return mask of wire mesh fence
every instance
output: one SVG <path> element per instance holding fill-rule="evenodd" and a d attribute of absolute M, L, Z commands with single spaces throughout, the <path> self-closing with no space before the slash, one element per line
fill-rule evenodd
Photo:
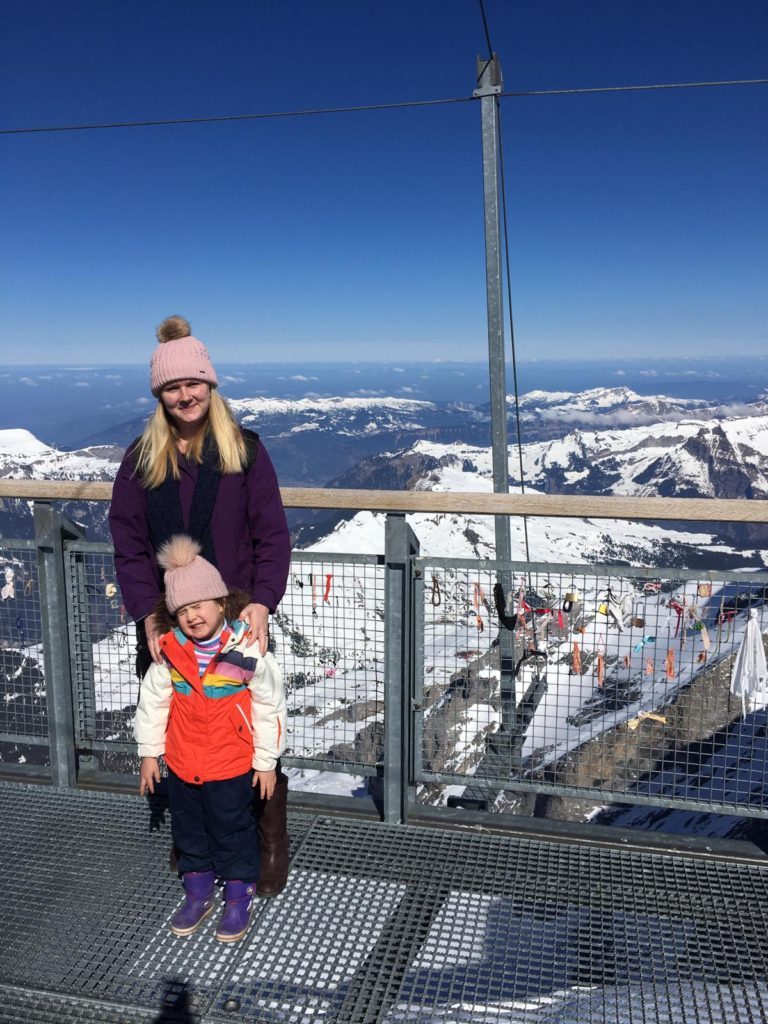
<path fill-rule="evenodd" d="M 116 577 L 111 546 L 105 544 L 77 542 L 66 546 L 70 633 L 69 651 L 75 685 L 76 735 L 80 744 L 93 750 L 134 751 L 133 722 L 139 686 L 135 671 L 135 627 L 127 614 Z"/>
<path fill-rule="evenodd" d="M 41 606 L 35 545 L 33 541 L 7 539 L 0 548 L 0 760 L 6 763 L 20 763 L 47 764 L 49 743 L 45 670 L 43 659 Z"/>
<path fill-rule="evenodd" d="M 766 768 L 766 692 L 738 695 L 732 692 L 731 667 L 752 615 L 761 634 L 768 626 L 768 576 L 622 568 L 529 565 L 424 558 L 416 561 L 421 581 L 417 592 L 423 615 L 423 637 L 416 658 L 417 779 L 445 783 L 478 793 L 484 791 L 501 806 L 507 799 L 500 790 L 589 796 L 602 800 L 699 807 L 768 816 L 768 772 Z M 512 653 L 503 675 L 500 639 L 512 640 Z"/>
<path fill-rule="evenodd" d="M 288 711 L 286 763 L 365 774 L 372 773 L 381 757 L 383 730 L 384 567 L 376 556 L 311 555 L 296 553 L 294 557 L 285 597 L 273 618 L 271 630 L 275 654 L 284 672 Z M 111 546 L 77 541 L 67 546 L 67 572 L 71 624 L 70 653 L 76 692 L 76 733 L 79 745 L 91 750 L 128 753 L 134 750 L 132 728 L 140 684 L 135 675 L 135 627 L 126 614 L 115 573 Z M 135 770 L 134 761 L 124 759 L 123 770 Z"/>
<path fill-rule="evenodd" d="M 288 710 L 288 763 L 329 767 L 358 774 L 372 774 L 383 756 L 385 596 L 383 560 L 376 556 L 355 556 L 294 552 L 286 594 L 274 618 L 272 630 L 276 656 L 284 671 Z"/>
<path fill-rule="evenodd" d="M 531 793 L 573 796 L 614 803 L 642 803 L 768 816 L 768 748 L 765 693 L 733 693 L 731 666 L 752 618 L 759 635 L 767 625 L 768 576 L 751 573 L 696 573 L 674 570 L 508 564 L 417 557 L 413 701 L 415 782 L 446 786 L 439 799 L 478 796 L 499 810 L 508 808 L 511 793 Z M 363 775 L 376 775 L 384 759 L 385 687 L 402 683 L 384 678 L 387 629 L 409 627 L 388 622 L 384 558 L 296 551 L 284 599 L 272 620 L 272 644 L 284 672 L 288 709 L 286 764 Z M 134 772 L 136 767 L 132 729 L 139 684 L 135 676 L 135 629 L 123 607 L 110 545 L 77 541 L 66 544 L 67 602 L 77 745 L 82 752 L 99 754 L 102 769 Z M 4 699 L 0 707 L 0 739 L 4 760 L 25 760 L 37 745 L 47 757 L 48 731 L 39 592 L 34 543 L 20 540 L 2 547 L 0 620 Z"/>

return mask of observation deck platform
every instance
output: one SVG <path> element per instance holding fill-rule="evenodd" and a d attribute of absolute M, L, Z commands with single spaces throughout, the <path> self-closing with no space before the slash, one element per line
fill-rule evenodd
<path fill-rule="evenodd" d="M 1 859 L 0 1021 L 9 1024 L 61 1022 L 111 1024 L 223 1024 L 227 1022 L 393 1022 L 543 1024 L 695 1024 L 755 1024 L 768 1020 L 768 862 L 752 846 L 733 842 L 662 850 L 649 835 L 633 844 L 564 836 L 504 833 L 477 828 L 385 824 L 335 815 L 291 812 L 292 859 L 289 885 L 280 897 L 260 901 L 246 940 L 231 947 L 214 941 L 215 916 L 187 939 L 175 938 L 166 925 L 182 891 L 168 867 L 171 828 L 161 806 L 127 794 L 5 782 L 0 783 Z"/>

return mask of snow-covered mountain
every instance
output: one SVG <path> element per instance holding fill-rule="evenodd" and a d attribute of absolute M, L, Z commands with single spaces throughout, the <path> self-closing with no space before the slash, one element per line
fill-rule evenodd
<path fill-rule="evenodd" d="M 551 392 L 536 390 L 525 393 L 520 399 L 520 408 L 529 414 L 538 413 L 542 418 L 571 422 L 575 419 L 592 417 L 602 423 L 614 425 L 638 423 L 643 418 L 658 420 L 714 409 L 713 403 L 698 399 L 681 399 L 662 395 L 642 396 L 627 387 L 612 387 L 599 387 L 580 392 Z M 514 396 L 507 395 L 508 406 L 514 404 Z"/>
<path fill-rule="evenodd" d="M 523 560 L 526 556 L 526 536 L 531 557 L 536 561 L 556 563 L 625 563 L 643 565 L 682 565 L 714 568 L 754 565 L 754 552 L 742 553 L 732 544 L 720 540 L 714 531 L 702 533 L 637 522 L 581 519 L 528 518 L 527 524 L 518 518 L 510 519 L 512 560 Z M 423 459 L 420 473 L 411 475 L 408 485 L 415 490 L 493 492 L 490 453 L 460 445 L 438 446 L 422 443 L 403 458 Z M 494 525 L 492 516 L 435 513 L 410 515 L 409 522 L 419 538 L 422 551 L 436 557 L 493 558 L 495 550 Z M 313 540 L 308 547 L 313 551 L 349 551 L 374 554 L 383 550 L 385 515 L 364 511 L 346 519 L 340 516 L 326 535 Z M 526 493 L 532 493 L 537 488 L 526 487 Z M 768 565 L 768 550 L 763 553 Z"/>
<path fill-rule="evenodd" d="M 0 478 L 63 480 L 113 480 L 123 454 L 122 449 L 107 445 L 99 445 L 74 451 L 63 452 L 43 443 L 27 430 L 19 429 L 0 430 Z"/>
<path fill-rule="evenodd" d="M 109 445 L 99 445 L 74 451 L 61 451 L 43 443 L 28 431 L 20 429 L 0 430 L 0 479 L 67 481 L 108 481 L 115 478 L 123 453 L 122 449 Z M 89 539 L 107 539 L 106 517 L 108 509 L 105 502 L 65 501 L 57 503 L 57 508 L 74 523 L 85 530 Z M 32 529 L 30 503 L 20 499 L 5 499 L 0 504 L 0 535 L 7 537 L 31 537 Z"/>
<path fill-rule="evenodd" d="M 585 430 L 592 428 L 628 427 L 691 418 L 702 420 L 734 416 L 759 415 L 765 412 L 766 404 L 762 400 L 755 404 L 724 407 L 717 403 L 699 399 L 684 399 L 662 395 L 642 396 L 627 387 L 599 387 L 580 392 L 534 390 L 521 396 L 519 406 L 523 428 L 523 440 L 529 441 L 571 432 L 576 429 Z M 514 409 L 514 396 L 507 395 L 507 403 L 511 413 Z"/>
<path fill-rule="evenodd" d="M 491 454 L 488 447 L 467 441 L 464 435 L 479 427 L 475 409 L 453 409 L 451 425 L 446 422 L 446 409 L 432 403 L 400 398 L 307 399 L 288 401 L 255 398 L 232 403 L 241 421 L 260 430 L 279 466 L 281 452 L 293 451 L 294 479 L 281 477 L 284 485 L 317 477 L 319 464 L 330 477 L 333 467 L 349 466 L 329 481 L 332 486 L 383 489 L 490 490 Z M 758 498 L 768 495 L 768 416 L 693 419 L 687 416 L 638 426 L 593 431 L 575 430 L 561 438 L 522 445 L 524 486 L 547 493 L 650 496 Z M 122 452 L 118 447 L 96 446 L 72 452 L 55 451 L 24 430 L 0 431 L 0 476 L 35 479 L 112 479 Z M 597 389 L 580 394 L 539 392 L 523 397 L 527 408 L 592 411 L 611 420 L 618 407 L 638 406 L 665 416 L 671 408 L 705 403 L 675 403 L 662 396 L 643 400 L 627 389 Z M 617 529 L 601 524 L 581 531 L 585 557 L 594 557 L 603 537 L 610 537 L 609 553 L 617 554 L 617 541 L 648 558 L 647 533 L 627 535 L 627 526 Z M 102 512 L 81 504 L 67 512 L 104 538 Z M 510 448 L 510 484 L 521 485 L 517 449 Z M 550 542 L 541 537 L 543 548 L 556 557 L 554 538 L 560 527 L 550 526 Z M 18 503 L 0 511 L 5 523 L 25 505 Z M 319 540 L 325 527 L 304 534 L 301 543 Z M 481 538 L 488 532 L 480 520 L 467 528 Z M 654 528 L 654 545 L 666 532 Z M 326 520 L 332 529 L 341 516 Z M 733 542 L 734 530 L 721 534 Z M 459 440 L 445 440 L 453 432 Z"/>
<path fill-rule="evenodd" d="M 575 431 L 561 440 L 525 445 L 523 451 L 523 468 L 527 481 L 549 493 L 575 493 L 685 497 L 762 498 L 768 493 L 768 416 L 742 418 L 664 422 L 628 429 L 591 432 Z M 511 475 L 515 476 L 516 462 L 510 460 Z"/>
<path fill-rule="evenodd" d="M 768 416 L 663 422 L 640 427 L 587 432 L 576 430 L 561 439 L 521 445 L 524 484 L 546 493 L 737 498 L 763 498 L 768 492 Z M 361 485 L 384 488 L 473 490 L 472 477 L 490 478 L 492 471 L 490 449 L 462 443 L 446 445 L 422 440 L 404 451 L 379 455 L 360 464 L 355 471 Z M 509 469 L 511 483 L 521 484 L 517 448 L 510 448 Z M 350 474 L 342 480 L 349 485 Z"/>
<path fill-rule="evenodd" d="M 490 427 L 487 415 L 472 405 L 431 402 L 407 398 L 378 396 L 285 399 L 257 396 L 245 399 L 231 399 L 230 404 L 239 421 L 262 437 L 284 485 L 324 486 L 333 478 L 352 468 L 360 459 L 384 451 L 404 448 L 424 437 L 444 442 L 462 440 L 482 445 L 490 442 Z M 142 432 L 144 417 L 133 419 L 111 428 L 107 436 L 89 436 L 84 443 L 106 442 L 123 449 Z"/>
<path fill-rule="evenodd" d="M 434 417 L 442 422 L 446 416 L 433 402 L 393 397 L 351 397 L 308 398 L 293 400 L 257 397 L 255 398 L 230 400 L 230 405 L 240 422 L 268 437 L 307 431 L 332 432 L 336 434 L 357 436 L 392 431 L 428 429 Z"/>

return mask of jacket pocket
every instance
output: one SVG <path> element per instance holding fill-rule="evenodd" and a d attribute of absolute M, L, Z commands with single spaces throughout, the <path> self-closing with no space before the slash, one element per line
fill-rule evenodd
<path fill-rule="evenodd" d="M 253 729 L 250 719 L 248 715 L 241 705 L 237 704 L 231 711 L 229 717 L 232 725 L 238 737 L 251 748 L 253 748 Z"/>

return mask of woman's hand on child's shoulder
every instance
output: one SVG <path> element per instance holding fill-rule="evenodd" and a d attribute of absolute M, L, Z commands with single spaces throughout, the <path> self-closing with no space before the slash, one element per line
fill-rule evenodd
<path fill-rule="evenodd" d="M 252 783 L 253 787 L 257 789 L 259 793 L 263 798 L 267 799 L 271 798 L 274 792 L 276 784 L 276 769 L 269 771 L 254 771 Z"/>
<path fill-rule="evenodd" d="M 139 794 L 143 796 L 146 793 L 154 794 L 154 790 L 155 784 L 160 782 L 160 771 L 158 761 L 156 757 L 141 757 L 139 789 Z"/>
<path fill-rule="evenodd" d="M 258 643 L 261 656 L 266 655 L 269 635 L 269 610 L 264 604 L 250 603 L 241 611 L 239 618 L 248 623 L 250 634 L 250 640 L 252 644 Z"/>

